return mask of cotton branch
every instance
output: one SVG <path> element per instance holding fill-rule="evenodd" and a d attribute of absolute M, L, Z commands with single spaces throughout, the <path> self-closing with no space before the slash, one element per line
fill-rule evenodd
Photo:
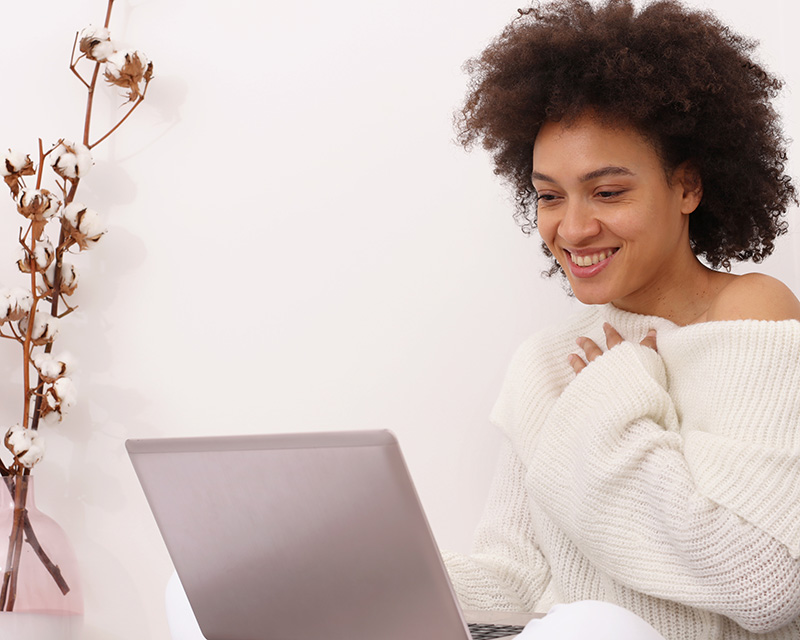
<path fill-rule="evenodd" d="M 8 302 L 0 317 L 0 338 L 17 340 L 22 349 L 24 398 L 21 423 L 8 430 L 4 442 L 15 458 L 7 467 L 0 459 L 0 472 L 14 500 L 14 514 L 0 596 L 0 611 L 11 611 L 15 607 L 23 543 L 30 545 L 63 594 L 69 593 L 69 587 L 60 570 L 41 547 L 28 515 L 27 504 L 31 469 L 45 451 L 38 427 L 41 418 L 55 417 L 60 422 L 62 414 L 76 399 L 66 356 L 55 358 L 51 354 L 59 320 L 77 308 L 66 301 L 78 285 L 74 265 L 64 262 L 64 255 L 74 246 L 81 252 L 93 245 L 106 232 L 97 213 L 75 201 L 79 183 L 93 164 L 90 149 L 104 141 L 123 124 L 144 100 L 153 72 L 153 65 L 144 54 L 136 50 L 120 51 L 112 43 L 108 29 L 114 0 L 108 0 L 103 28 L 87 27 L 73 39 L 69 68 L 87 91 L 82 140 L 78 144 L 59 139 L 47 152 L 40 138 L 38 142 L 38 167 L 34 165 L 29 156 L 9 150 L 0 163 L 0 175 L 9 187 L 18 212 L 28 220 L 27 228 L 20 227 L 18 239 L 24 255 L 17 263 L 20 271 L 29 275 L 30 294 L 26 289 L 3 290 L 0 302 Z M 128 110 L 106 133 L 90 144 L 94 98 L 102 66 L 106 83 L 127 91 Z M 46 166 L 50 166 L 57 175 L 56 183 L 60 198 L 42 187 Z M 54 248 L 47 233 L 48 224 L 60 220 L 59 241 Z M 89 80 L 77 67 L 84 60 L 95 63 Z M 35 176 L 35 189 L 27 189 L 23 176 Z M 49 310 L 39 308 L 40 301 L 49 303 Z M 36 384 L 31 380 L 34 371 L 37 375 Z"/>

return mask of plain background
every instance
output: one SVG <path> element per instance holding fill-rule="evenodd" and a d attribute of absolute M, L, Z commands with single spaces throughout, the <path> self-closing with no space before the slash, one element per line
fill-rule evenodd
<path fill-rule="evenodd" d="M 160 0 L 117 0 L 110 29 L 119 46 L 141 48 L 155 61 L 155 77 L 144 105 L 113 138 L 95 149 L 95 167 L 81 185 L 78 198 L 105 215 L 110 231 L 97 248 L 75 259 L 83 279 L 74 299 L 81 307 L 65 322 L 56 346 L 78 356 L 80 403 L 59 427 L 45 429 L 49 450 L 37 471 L 37 503 L 64 526 L 76 547 L 84 572 L 88 640 L 167 640 L 162 594 L 172 567 L 124 450 L 125 438 L 329 429 L 391 428 L 398 434 L 439 542 L 444 547 L 465 551 L 486 494 L 498 442 L 486 420 L 510 356 L 523 337 L 576 309 L 557 280 L 543 279 L 538 239 L 525 237 L 514 225 L 509 197 L 480 150 L 468 155 L 454 143 L 451 118 L 464 93 L 465 78 L 459 67 L 517 14 L 518 0 L 410 0 L 400 4 L 361 0 L 282 2 Z M 104 0 L 38 0 L 8 4 L 0 28 L 4 89 L 0 145 L 34 154 L 39 136 L 47 143 L 81 136 L 85 93 L 67 68 L 74 32 L 90 23 L 103 23 Z M 790 85 L 780 103 L 790 137 L 798 134 L 798 5 L 787 0 L 706 1 L 725 21 L 761 41 L 760 57 Z M 0 418 L 4 428 L 20 420 L 20 355 L 15 343 L 0 344 Z M 23 284 L 16 271 L 18 217 L 9 198 L 0 210 L 1 285 Z M 795 232 L 780 241 L 777 255 L 762 266 L 800 292 L 800 240 Z M 97 133 L 122 112 L 103 87 L 96 111 Z"/>

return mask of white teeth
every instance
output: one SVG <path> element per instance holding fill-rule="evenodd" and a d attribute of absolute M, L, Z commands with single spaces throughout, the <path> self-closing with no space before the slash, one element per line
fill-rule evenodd
<path fill-rule="evenodd" d="M 570 258 L 573 263 L 579 266 L 586 267 L 594 265 L 604 260 L 615 252 L 613 251 L 602 251 L 598 253 L 589 255 L 579 256 L 569 253 Z"/>

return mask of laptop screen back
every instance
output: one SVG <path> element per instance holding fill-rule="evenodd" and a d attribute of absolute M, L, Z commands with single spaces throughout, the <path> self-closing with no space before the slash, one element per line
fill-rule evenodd
<path fill-rule="evenodd" d="M 395 438 L 389 432 L 377 431 L 127 441 L 132 461 L 203 634 L 210 640 L 307 640 L 413 639 L 464 640 L 469 636 Z"/>

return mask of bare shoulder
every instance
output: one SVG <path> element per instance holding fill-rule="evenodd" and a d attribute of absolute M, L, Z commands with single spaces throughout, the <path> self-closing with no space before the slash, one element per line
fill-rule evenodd
<path fill-rule="evenodd" d="M 728 284 L 717 293 L 708 310 L 707 320 L 733 320 L 744 319 L 767 320 L 784 320 L 793 319 L 800 320 L 800 301 L 788 287 L 778 279 L 763 274 L 752 273 L 728 279 Z"/>

